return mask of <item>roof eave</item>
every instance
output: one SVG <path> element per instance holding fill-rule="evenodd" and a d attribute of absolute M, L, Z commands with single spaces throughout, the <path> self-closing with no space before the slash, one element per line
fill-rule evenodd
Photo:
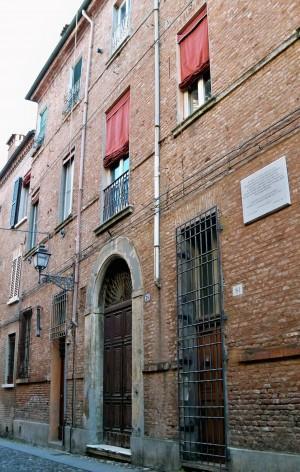
<path fill-rule="evenodd" d="M 89 6 L 92 0 L 84 0 L 66 31 L 49 57 L 27 94 L 26 93 L 25 99 L 34 101 L 33 96 L 41 82 L 45 76 L 49 68 L 52 64 L 60 52 L 63 47 L 75 28 L 78 22 L 82 16 L 82 10 L 86 10 Z"/>

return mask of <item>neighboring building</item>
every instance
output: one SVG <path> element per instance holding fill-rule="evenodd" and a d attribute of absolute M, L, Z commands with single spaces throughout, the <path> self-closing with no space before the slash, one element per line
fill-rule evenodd
<path fill-rule="evenodd" d="M 16 260 L 15 271 L 20 274 L 16 244 L 23 241 L 20 297 L 9 284 L 10 270 L 1 272 L 1 351 L 4 385 L 0 392 L 0 423 L 16 438 L 44 444 L 61 442 L 67 450 L 111 454 L 110 445 L 130 449 L 132 462 L 174 472 L 183 466 L 191 470 L 286 471 L 300 470 L 299 394 L 300 340 L 299 317 L 299 210 L 299 74 L 299 3 L 292 1 L 239 2 L 193 1 L 85 0 L 25 98 L 38 103 L 37 131 L 32 151 L 29 194 L 30 218 L 24 225 L 26 238 L 2 232 L 1 260 Z M 1 188 L 1 203 L 9 205 L 8 188 L 12 196 L 10 227 L 18 225 L 16 198 L 21 185 L 16 178 L 26 175 L 17 171 Z M 52 255 L 44 277 L 34 270 L 36 250 L 43 244 Z M 13 374 L 7 367 L 13 351 L 18 362 Z M 1 226 L 9 227 L 7 210 Z"/>
<path fill-rule="evenodd" d="M 15 389 L 18 376 L 17 365 L 17 358 L 25 346 L 26 340 L 22 341 L 19 335 L 21 297 L 22 287 L 21 272 L 23 263 L 22 258 L 26 237 L 28 210 L 28 199 L 30 183 L 31 153 L 35 131 L 29 131 L 25 137 L 20 135 L 13 134 L 9 140 L 8 158 L 6 163 L 0 172 L 0 260 L 1 311 L 0 324 L 0 348 L 1 352 L 0 375 L 0 386 L 1 390 L 0 399 L 0 435 L 12 435 L 16 404 Z M 19 343 L 20 348 L 16 349 Z"/>

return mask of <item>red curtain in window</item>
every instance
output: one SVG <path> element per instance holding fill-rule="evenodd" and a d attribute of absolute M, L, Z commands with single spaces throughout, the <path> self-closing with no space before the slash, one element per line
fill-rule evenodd
<path fill-rule="evenodd" d="M 106 114 L 106 149 L 104 161 L 104 167 L 108 167 L 121 157 L 128 153 L 129 149 L 129 117 L 130 95 L 129 89 L 120 99 Z"/>
<path fill-rule="evenodd" d="M 202 73 L 209 67 L 209 53 L 208 34 L 207 11 L 206 6 L 201 11 L 197 17 L 187 24 L 183 30 L 178 34 L 177 38 L 180 49 L 181 79 L 180 88 L 183 89 L 187 87 Z"/>

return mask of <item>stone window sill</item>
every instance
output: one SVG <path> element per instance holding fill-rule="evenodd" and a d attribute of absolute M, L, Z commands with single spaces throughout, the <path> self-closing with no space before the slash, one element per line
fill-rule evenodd
<path fill-rule="evenodd" d="M 72 221 L 75 219 L 75 216 L 71 214 L 57 226 L 55 227 L 54 232 L 56 234 L 58 233 L 66 226 Z"/>
<path fill-rule="evenodd" d="M 215 106 L 218 101 L 216 97 L 212 97 L 207 101 L 193 113 L 185 119 L 180 123 L 179 123 L 177 127 L 172 130 L 172 133 L 174 138 L 176 137 L 189 126 L 208 111 Z"/>
<path fill-rule="evenodd" d="M 106 231 L 111 227 L 122 219 L 129 215 L 133 212 L 133 206 L 130 205 L 112 217 L 108 220 L 98 226 L 94 231 L 95 235 L 98 236 L 105 232 Z"/>
<path fill-rule="evenodd" d="M 7 305 L 11 305 L 15 303 L 19 302 L 19 297 L 17 296 L 18 297 L 14 297 L 10 299 L 7 303 Z"/>
<path fill-rule="evenodd" d="M 25 384 L 29 383 L 29 378 L 20 378 L 16 380 L 16 384 Z"/>
<path fill-rule="evenodd" d="M 4 389 L 11 389 L 15 387 L 15 384 L 3 384 L 0 386 Z"/>
<path fill-rule="evenodd" d="M 65 113 L 63 111 L 63 123 L 68 120 L 68 119 L 70 116 L 74 111 L 80 104 L 82 100 L 82 98 L 80 98 L 73 106 L 69 111 Z"/>
<path fill-rule="evenodd" d="M 27 216 L 25 216 L 18 222 L 17 223 L 14 227 L 13 229 L 17 229 L 18 228 L 24 223 L 27 221 Z"/>
<path fill-rule="evenodd" d="M 106 65 L 107 69 L 115 59 L 117 57 L 118 57 L 121 52 L 124 48 L 128 42 L 130 38 L 130 37 L 129 33 L 120 44 L 117 49 L 113 52 L 108 60 L 105 65 Z"/>

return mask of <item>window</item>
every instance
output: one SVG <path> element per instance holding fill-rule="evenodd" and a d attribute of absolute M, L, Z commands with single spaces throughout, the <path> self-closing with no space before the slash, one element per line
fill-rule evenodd
<path fill-rule="evenodd" d="M 19 300 L 19 292 L 21 273 L 22 259 L 22 255 L 21 248 L 18 248 L 13 254 L 12 267 L 11 271 L 10 284 L 9 295 L 9 299 L 8 303 L 12 303 Z"/>
<path fill-rule="evenodd" d="M 72 67 L 70 71 L 69 86 L 68 91 L 65 97 L 65 104 L 64 113 L 69 113 L 72 109 L 75 104 L 79 101 L 80 97 L 81 74 L 82 70 L 82 57 L 77 62 L 74 67 Z"/>
<path fill-rule="evenodd" d="M 30 217 L 29 228 L 28 238 L 27 249 L 29 250 L 35 247 L 37 240 L 37 232 L 38 212 L 38 199 L 33 201 L 32 201 Z"/>
<path fill-rule="evenodd" d="M 71 214 L 72 208 L 73 181 L 74 161 L 73 157 L 65 162 L 63 166 L 62 186 L 61 193 L 61 221 L 63 221 Z"/>
<path fill-rule="evenodd" d="M 223 463 L 226 459 L 225 427 L 224 418 L 223 352 L 222 347 L 223 334 L 222 329 L 220 260 L 218 242 L 218 221 L 216 208 L 213 208 L 178 228 L 176 236 L 177 245 L 178 328 L 179 390 L 180 432 L 181 455 L 184 460 L 195 460 L 207 463 Z"/>
<path fill-rule="evenodd" d="M 177 37 L 180 55 L 180 76 L 181 80 L 179 86 L 183 96 L 183 119 L 191 114 L 208 100 L 211 96 L 211 86 L 209 62 L 208 27 L 206 5 L 181 31 Z"/>
<path fill-rule="evenodd" d="M 50 331 L 50 335 L 51 339 L 59 338 L 66 336 L 67 330 L 66 326 L 67 316 L 67 291 L 63 291 L 53 296 L 52 309 L 51 326 Z"/>
<path fill-rule="evenodd" d="M 10 386 L 14 384 L 14 377 L 15 355 L 15 345 L 16 335 L 17 334 L 13 333 L 8 335 L 6 347 L 5 365 L 5 369 L 4 384 L 8 386 L 10 385 Z"/>
<path fill-rule="evenodd" d="M 199 108 L 202 105 L 211 97 L 211 86 L 210 75 L 207 70 L 201 77 L 184 91 L 184 118 L 186 118 Z"/>
<path fill-rule="evenodd" d="M 19 333 L 19 337 L 18 360 L 18 378 L 23 379 L 28 377 L 29 367 L 29 356 L 30 344 L 31 322 L 32 312 L 31 309 L 20 314 Z"/>
<path fill-rule="evenodd" d="M 109 168 L 110 174 L 110 185 L 104 191 L 104 206 L 103 221 L 107 220 L 128 206 L 129 176 L 129 119 L 130 97 L 130 93 L 128 90 L 106 114 L 106 149 L 104 161 L 104 167 Z"/>
<path fill-rule="evenodd" d="M 48 110 L 47 108 L 43 108 L 45 109 L 39 114 L 37 126 L 37 130 L 34 142 L 34 146 L 35 148 L 39 148 L 43 143 L 44 142 L 46 126 Z"/>
<path fill-rule="evenodd" d="M 30 181 L 30 172 L 25 175 L 23 179 L 20 176 L 14 183 L 13 196 L 12 200 L 12 204 L 10 218 L 10 227 L 14 227 L 27 216 L 27 209 L 28 197 Z"/>
<path fill-rule="evenodd" d="M 130 0 L 122 0 L 117 2 L 114 6 L 113 17 L 113 22 L 112 45 L 112 52 L 114 52 L 123 42 L 129 35 L 129 22 L 130 4 Z"/>

